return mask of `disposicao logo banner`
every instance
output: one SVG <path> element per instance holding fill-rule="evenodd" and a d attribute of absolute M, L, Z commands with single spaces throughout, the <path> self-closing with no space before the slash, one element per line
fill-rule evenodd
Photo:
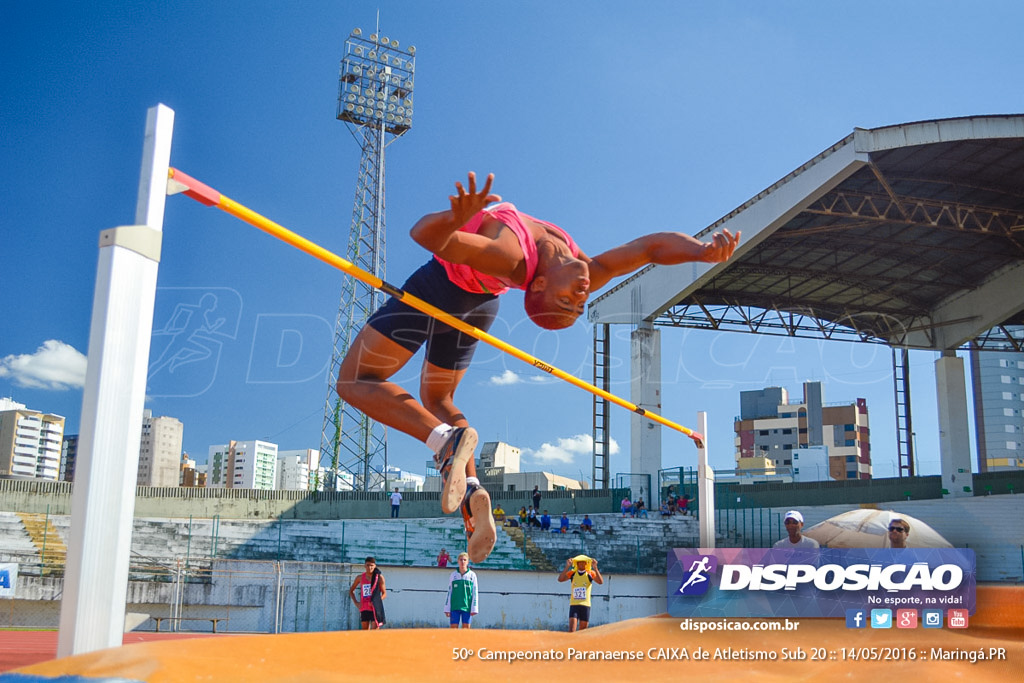
<path fill-rule="evenodd" d="M 864 608 L 959 608 L 975 612 L 976 571 L 974 550 L 953 548 L 927 549 L 705 549 L 682 548 L 668 551 L 667 580 L 668 611 L 672 617 L 845 617 L 847 609 Z"/>

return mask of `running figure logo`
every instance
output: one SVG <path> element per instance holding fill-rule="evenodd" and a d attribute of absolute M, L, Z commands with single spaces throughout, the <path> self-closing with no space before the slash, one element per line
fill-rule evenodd
<path fill-rule="evenodd" d="M 717 568 L 717 557 L 713 555 L 691 555 L 679 558 L 680 564 L 685 570 L 682 583 L 678 590 L 678 594 L 692 596 L 705 594 L 710 586 L 710 575 L 713 575 Z"/>
<path fill-rule="evenodd" d="M 242 304 L 238 291 L 226 288 L 159 288 L 152 335 L 151 362 L 149 367 L 147 395 L 162 397 L 193 397 L 204 393 L 212 384 L 216 376 L 223 346 L 237 338 Z"/>

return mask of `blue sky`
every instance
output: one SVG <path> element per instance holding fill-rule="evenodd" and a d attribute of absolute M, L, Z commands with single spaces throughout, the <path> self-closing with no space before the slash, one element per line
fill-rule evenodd
<path fill-rule="evenodd" d="M 419 215 L 444 208 L 452 185 L 470 170 L 496 173 L 495 190 L 527 212 L 568 228 L 588 253 L 597 253 L 642 233 L 662 229 L 697 232 L 857 128 L 936 118 L 1024 112 L 1024 59 L 1019 37 L 1024 11 L 1017 2 L 617 2 L 307 1 L 6 3 L 0 11 L 0 223 L 3 239 L 0 255 L 0 395 L 67 418 L 67 432 L 78 430 L 99 231 L 133 222 L 146 109 L 162 102 L 176 111 L 172 164 L 340 255 L 345 255 L 360 149 L 335 112 L 338 65 L 350 29 L 373 30 L 379 8 L 382 32 L 418 50 L 413 129 L 387 149 L 388 280 L 399 284 L 427 255 L 406 234 Z M 233 439 L 269 438 L 285 449 L 318 447 L 342 274 L 216 210 L 174 196 L 168 200 L 151 361 L 158 361 L 177 312 L 213 295 L 220 322 L 207 341 L 208 357 L 174 374 L 154 375 L 147 407 L 185 422 L 185 449 L 203 461 L 209 445 Z M 823 380 L 826 402 L 869 400 L 876 477 L 895 474 L 895 440 L 891 357 L 886 347 L 665 329 L 662 334 L 664 416 L 691 426 L 699 409 L 709 411 L 712 464 L 733 466 L 732 422 L 739 410 L 739 391 L 781 384 L 797 397 L 804 379 Z M 579 478 L 590 477 L 591 396 L 486 347 L 481 349 L 456 398 L 485 440 L 502 439 L 524 449 L 524 464 Z M 524 320 L 519 293 L 510 293 L 492 333 L 588 381 L 591 331 L 583 322 L 567 332 L 543 334 Z M 911 384 L 920 463 L 925 474 L 939 471 L 932 353 L 912 352 Z M 628 471 L 629 414 L 612 408 L 613 473 Z M 392 432 L 391 462 L 420 473 L 427 455 L 419 443 Z M 683 436 L 665 431 L 663 466 L 693 466 L 696 452 Z M 616 328 L 613 355 L 628 368 L 628 328 Z M 613 391 L 628 398 L 628 371 L 615 370 Z M 418 358 L 399 378 L 414 388 Z"/>

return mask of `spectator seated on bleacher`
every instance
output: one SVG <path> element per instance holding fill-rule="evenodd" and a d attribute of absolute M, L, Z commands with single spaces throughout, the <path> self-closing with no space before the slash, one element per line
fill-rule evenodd
<path fill-rule="evenodd" d="M 551 526 L 551 519 L 546 509 L 544 512 L 540 519 L 541 527 L 542 530 L 550 530 Z"/>
<path fill-rule="evenodd" d="M 584 532 L 589 532 L 593 530 L 593 525 L 589 515 L 585 514 L 584 518 L 580 525 L 580 530 Z"/>
<path fill-rule="evenodd" d="M 624 517 L 628 514 L 632 514 L 632 504 L 628 497 L 624 497 L 620 505 L 621 512 Z"/>
<path fill-rule="evenodd" d="M 668 517 L 672 514 L 669 508 L 668 503 L 663 501 L 660 507 L 660 513 L 662 517 Z"/>
<path fill-rule="evenodd" d="M 634 504 L 633 516 L 647 518 L 648 516 L 647 509 L 642 497 L 640 497 Z"/>
<path fill-rule="evenodd" d="M 566 513 L 562 513 L 560 521 L 560 526 L 559 533 L 568 533 L 569 529 L 569 521 L 568 517 Z"/>
<path fill-rule="evenodd" d="M 495 521 L 499 523 L 504 523 L 506 518 L 506 514 L 499 503 L 493 510 L 493 516 Z"/>

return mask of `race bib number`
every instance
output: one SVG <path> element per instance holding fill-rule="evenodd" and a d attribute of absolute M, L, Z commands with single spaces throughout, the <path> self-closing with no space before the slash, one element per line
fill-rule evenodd
<path fill-rule="evenodd" d="M 572 590 L 572 599 L 577 600 L 586 600 L 587 596 L 587 591 L 586 587 L 574 587 Z"/>
<path fill-rule="evenodd" d="M 362 590 L 362 598 L 368 598 L 372 597 L 373 590 L 372 589 L 372 585 L 367 583 L 363 583 L 365 584 L 361 584 Z"/>

